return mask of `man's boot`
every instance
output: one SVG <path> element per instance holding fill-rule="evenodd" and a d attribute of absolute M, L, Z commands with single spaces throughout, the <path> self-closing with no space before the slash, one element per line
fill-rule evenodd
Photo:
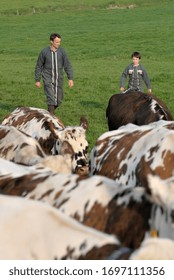
<path fill-rule="evenodd" d="M 55 106 L 53 105 L 48 105 L 48 110 L 53 116 L 54 114 Z"/>

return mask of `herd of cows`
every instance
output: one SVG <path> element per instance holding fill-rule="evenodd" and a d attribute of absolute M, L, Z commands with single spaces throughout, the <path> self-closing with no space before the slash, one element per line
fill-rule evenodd
<path fill-rule="evenodd" d="M 23 259 L 36 260 L 50 259 L 87 260 L 91 259 L 106 260 L 131 260 L 174 259 L 174 121 L 172 115 L 166 105 L 154 95 L 134 92 L 136 93 L 116 94 L 110 98 L 106 111 L 108 130 L 97 139 L 89 155 L 87 137 L 88 121 L 82 117 L 78 126 L 65 126 L 59 118 L 40 108 L 26 107 L 18 107 L 3 119 L 0 126 L 0 259 Z"/>

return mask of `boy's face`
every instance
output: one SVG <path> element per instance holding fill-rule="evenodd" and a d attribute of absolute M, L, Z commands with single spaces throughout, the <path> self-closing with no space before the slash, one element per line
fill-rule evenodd
<path fill-rule="evenodd" d="M 135 66 L 137 66 L 139 63 L 139 58 L 135 57 L 132 58 L 133 64 Z"/>

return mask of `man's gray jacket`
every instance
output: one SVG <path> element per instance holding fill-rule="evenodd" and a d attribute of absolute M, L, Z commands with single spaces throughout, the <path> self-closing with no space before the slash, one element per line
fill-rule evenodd
<path fill-rule="evenodd" d="M 35 69 L 35 82 L 40 81 L 42 75 L 42 78 L 45 85 L 46 86 L 51 84 L 52 83 L 53 73 L 53 67 L 52 52 L 51 47 L 45 47 L 41 52 L 38 57 L 38 58 Z M 65 72 L 66 72 L 68 80 L 73 80 L 73 72 L 71 64 L 65 51 L 61 46 L 57 50 L 57 56 L 56 54 L 57 59 L 58 75 L 58 87 L 62 87 L 63 85 L 63 68 Z"/>

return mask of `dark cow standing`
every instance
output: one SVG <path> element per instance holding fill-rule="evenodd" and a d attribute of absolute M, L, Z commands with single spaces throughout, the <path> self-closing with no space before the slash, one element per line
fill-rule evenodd
<path fill-rule="evenodd" d="M 131 123 L 138 125 L 142 125 L 147 124 L 160 120 L 174 120 L 169 110 L 165 104 L 158 98 L 154 95 L 147 94 L 140 92 L 131 92 L 124 94 L 116 94 L 112 95 L 109 101 L 108 106 L 106 110 L 106 115 L 109 131 L 117 129 L 121 126 L 126 124 Z"/>

